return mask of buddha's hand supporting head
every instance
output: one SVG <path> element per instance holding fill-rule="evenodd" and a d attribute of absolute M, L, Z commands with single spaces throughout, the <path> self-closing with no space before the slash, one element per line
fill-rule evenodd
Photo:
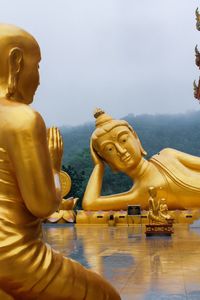
<path fill-rule="evenodd" d="M 35 39 L 28 33 L 21 29 L 17 27 L 12 25 L 0 24 L 0 92 L 0 97 L 3 97 L 13 101 L 21 102 L 26 104 L 30 104 L 33 100 L 34 95 L 37 88 L 39 84 L 39 74 L 38 67 L 40 59 L 40 50 L 38 45 Z"/>
<path fill-rule="evenodd" d="M 53 168 L 59 172 L 61 168 L 62 157 L 63 153 L 63 140 L 60 132 L 58 128 L 54 127 L 52 127 L 48 129 L 48 136 L 47 134 L 48 142 L 48 146 L 51 159 Z"/>
<path fill-rule="evenodd" d="M 94 165 L 98 165 L 102 167 L 104 166 L 104 162 L 103 160 L 98 154 L 95 150 L 93 146 L 92 137 L 90 140 L 90 151 L 91 155 Z"/>
<path fill-rule="evenodd" d="M 91 139 L 91 147 L 96 154 L 104 161 L 114 170 L 125 172 L 129 169 L 136 168 L 140 162 L 142 158 L 146 153 L 142 147 L 139 139 L 137 135 L 130 125 L 126 121 L 118 120 L 113 120 L 111 117 L 100 110 L 95 113 L 96 121 L 96 129 L 93 133 Z"/>

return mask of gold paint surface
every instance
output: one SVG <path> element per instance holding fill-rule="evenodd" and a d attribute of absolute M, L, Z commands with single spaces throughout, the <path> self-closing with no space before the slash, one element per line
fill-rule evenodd
<path fill-rule="evenodd" d="M 61 185 L 62 193 L 62 197 L 66 196 L 69 192 L 71 188 L 72 183 L 71 180 L 70 176 L 65 172 L 64 171 L 60 171 L 60 177 Z"/>
<path fill-rule="evenodd" d="M 164 198 L 160 199 L 157 198 L 157 190 L 153 187 L 149 187 L 149 194 L 150 196 L 148 200 L 149 204 L 148 218 L 150 223 L 167 223 L 167 220 L 171 219 L 171 217 L 168 212 L 168 208 L 166 202 L 166 201 Z"/>
<path fill-rule="evenodd" d="M 47 244 L 43 243 L 42 236 L 41 220 L 47 217 L 58 209 L 61 199 L 60 171 L 63 148 L 62 138 L 58 129 L 54 127 L 47 130 L 42 117 L 28 105 L 33 101 L 34 94 L 39 84 L 39 62 L 41 57 L 39 46 L 33 37 L 21 29 L 11 25 L 0 24 L 0 146 L 0 288 L 11 295 L 16 299 L 25 300 L 82 300 L 94 300 L 97 294 L 99 299 L 119 300 L 120 296 L 109 283 L 97 274 L 86 269 L 78 263 L 56 252 Z"/>
<path fill-rule="evenodd" d="M 127 210 L 128 205 L 136 205 L 140 204 L 142 209 L 148 209 L 148 201 L 149 197 L 148 190 L 151 186 L 156 187 L 158 199 L 164 198 L 170 210 L 196 208 L 200 208 L 200 158 L 170 148 L 164 149 L 146 161 L 145 157 L 146 153 L 135 131 L 126 121 L 113 119 L 102 111 L 98 110 L 95 114 L 96 120 L 96 128 L 91 137 L 90 146 L 91 155 L 94 163 L 94 168 L 87 185 L 83 200 L 83 206 L 84 210 L 92 211 L 107 210 Z M 123 172 L 131 178 L 134 184 L 130 190 L 124 193 L 116 194 L 105 196 L 101 196 L 102 184 L 104 175 L 105 163 L 109 165 L 112 170 Z"/>

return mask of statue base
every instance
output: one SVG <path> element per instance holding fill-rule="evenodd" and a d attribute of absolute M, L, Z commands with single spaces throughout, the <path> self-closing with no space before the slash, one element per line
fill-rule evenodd
<path fill-rule="evenodd" d="M 152 236 L 170 236 L 174 233 L 173 229 L 172 224 L 150 224 L 146 225 L 146 231 L 145 233 L 147 237 Z"/>
<path fill-rule="evenodd" d="M 128 216 L 127 211 L 123 210 L 119 211 L 89 211 L 79 210 L 77 211 L 76 220 L 76 224 L 79 225 L 79 224 L 84 225 L 90 224 L 95 225 L 108 225 L 108 221 L 110 220 L 110 216 L 113 216 L 114 222 L 116 226 L 139 225 L 145 225 L 149 223 L 148 216 L 148 212 L 146 211 L 142 211 L 141 215 L 129 215 Z M 187 210 L 180 210 L 168 211 L 171 216 L 171 220 L 168 221 L 177 224 L 192 224 L 195 220 L 200 219 L 200 209 L 193 209 L 189 211 Z"/>
<path fill-rule="evenodd" d="M 122 225 L 128 226 L 126 225 L 146 224 L 148 223 L 147 214 L 148 213 L 145 213 L 141 215 L 128 215 L 126 211 L 89 211 L 79 210 L 78 212 L 77 210 L 76 223 L 77 225 L 81 224 L 82 225 L 86 224 L 85 225 L 89 224 L 94 225 L 101 225 L 118 226 Z"/>

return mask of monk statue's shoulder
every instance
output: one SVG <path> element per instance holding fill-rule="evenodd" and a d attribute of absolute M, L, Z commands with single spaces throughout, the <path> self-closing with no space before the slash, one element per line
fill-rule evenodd
<path fill-rule="evenodd" d="M 38 131 L 41 129 L 42 129 L 46 128 L 45 125 L 44 121 L 41 115 L 36 111 L 27 105 L 18 105 L 12 112 L 11 116 L 13 120 L 12 125 L 12 130 L 20 133 L 20 131 Z"/>

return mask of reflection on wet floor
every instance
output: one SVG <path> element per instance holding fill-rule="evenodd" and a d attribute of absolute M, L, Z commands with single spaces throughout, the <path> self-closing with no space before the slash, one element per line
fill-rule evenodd
<path fill-rule="evenodd" d="M 55 249 L 60 251 L 65 255 L 78 261 L 86 267 L 95 270 L 107 278 L 119 291 L 123 300 L 160 300 L 177 299 L 200 300 L 200 229 L 190 229 L 185 225 L 175 225 L 175 234 L 171 237 L 154 237 L 146 238 L 140 227 L 113 227 L 84 225 L 84 226 L 74 226 L 64 225 L 55 227 L 49 226 L 44 226 L 44 239 Z"/>

